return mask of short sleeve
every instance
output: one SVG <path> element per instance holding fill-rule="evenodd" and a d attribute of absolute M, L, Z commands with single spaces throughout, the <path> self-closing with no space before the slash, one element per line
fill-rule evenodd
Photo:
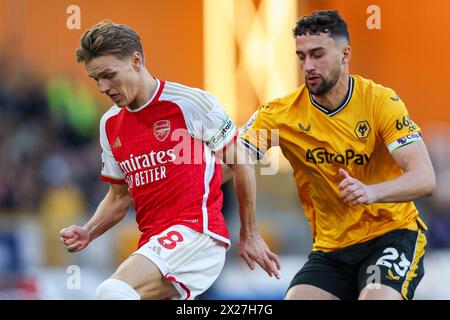
<path fill-rule="evenodd" d="M 196 139 L 201 140 L 214 152 L 221 150 L 234 141 L 237 137 L 237 130 L 236 126 L 224 109 L 216 97 L 205 91 L 176 84 L 170 84 L 166 86 L 165 93 L 170 95 L 170 100 L 174 102 L 181 108 L 186 124 L 190 136 Z"/>
<path fill-rule="evenodd" d="M 271 148 L 271 133 L 270 128 L 264 125 L 265 112 L 269 107 L 269 105 L 263 105 L 253 114 L 240 131 L 239 138 L 246 148 L 247 148 L 255 154 L 257 160 L 261 160 L 264 156 L 267 150 Z"/>
<path fill-rule="evenodd" d="M 403 146 L 421 139 L 421 129 L 411 118 L 404 103 L 394 91 L 389 89 L 382 95 L 378 104 L 376 119 L 377 119 L 377 127 L 378 133 L 387 147 L 390 153 Z"/>
<path fill-rule="evenodd" d="M 237 137 L 237 130 L 236 126 L 225 111 L 216 98 L 211 95 L 210 96 L 209 100 L 211 104 L 211 110 L 203 117 L 202 122 L 202 139 L 213 151 L 217 151 L 222 149 L 234 141 Z"/>
<path fill-rule="evenodd" d="M 111 147 L 107 137 L 106 130 L 106 121 L 107 117 L 105 113 L 100 122 L 100 143 L 102 150 L 101 157 L 102 163 L 101 176 L 101 180 L 104 181 L 116 184 L 125 184 L 125 177 L 124 173 L 120 168 L 112 153 Z"/>

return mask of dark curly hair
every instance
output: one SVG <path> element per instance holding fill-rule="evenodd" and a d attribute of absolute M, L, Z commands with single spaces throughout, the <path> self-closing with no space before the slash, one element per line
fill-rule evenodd
<path fill-rule="evenodd" d="M 349 34 L 346 22 L 342 18 L 337 10 L 320 10 L 322 11 L 317 11 L 308 16 L 305 16 L 298 20 L 296 26 L 293 30 L 293 36 L 312 35 L 317 35 L 321 33 L 328 33 L 330 37 L 334 39 L 339 38 L 345 38 L 349 43 Z"/>

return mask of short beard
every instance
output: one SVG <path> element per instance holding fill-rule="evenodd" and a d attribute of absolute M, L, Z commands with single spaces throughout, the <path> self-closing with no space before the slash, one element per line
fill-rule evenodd
<path fill-rule="evenodd" d="M 340 75 L 340 69 L 338 66 L 332 73 L 328 79 L 326 79 L 321 76 L 319 77 L 323 80 L 322 81 L 319 86 L 315 89 L 309 86 L 305 78 L 305 82 L 306 86 L 310 93 L 316 96 L 323 96 L 326 94 L 335 86 L 339 79 Z"/>

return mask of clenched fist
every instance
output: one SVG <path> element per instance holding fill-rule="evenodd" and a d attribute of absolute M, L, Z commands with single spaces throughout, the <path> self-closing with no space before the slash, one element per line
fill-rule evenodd
<path fill-rule="evenodd" d="M 81 227 L 76 225 L 72 225 L 72 226 L 65 228 L 60 231 L 60 240 L 64 245 L 69 252 L 76 252 L 81 250 L 85 248 L 89 244 L 90 240 L 87 230 Z"/>
<path fill-rule="evenodd" d="M 353 206 L 360 204 L 370 204 L 376 202 L 376 198 L 371 186 L 363 183 L 357 179 L 353 178 L 343 169 L 339 169 L 339 173 L 343 179 L 338 188 L 342 191 L 341 198 L 347 203 Z"/>

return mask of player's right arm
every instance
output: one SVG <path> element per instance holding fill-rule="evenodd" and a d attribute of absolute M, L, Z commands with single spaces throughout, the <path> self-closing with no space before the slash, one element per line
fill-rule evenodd
<path fill-rule="evenodd" d="M 93 216 L 83 227 L 74 225 L 61 230 L 60 233 L 60 240 L 69 252 L 76 252 L 83 249 L 93 240 L 108 230 L 120 221 L 128 211 L 132 202 L 125 179 L 124 173 L 115 160 L 107 134 L 106 129 L 108 119 L 116 115 L 121 109 L 117 107 L 112 107 L 109 111 L 104 114 L 100 122 L 100 143 L 102 150 L 101 156 L 102 160 L 101 180 L 110 182 L 110 187 L 108 192 L 97 208 L 96 212 Z"/>
<path fill-rule="evenodd" d="M 108 192 L 105 197 L 100 203 L 94 215 L 83 227 L 75 225 L 65 228 L 60 231 L 60 240 L 69 252 L 76 252 L 85 248 L 89 243 L 121 221 L 128 211 L 132 203 L 127 185 L 111 184 Z"/>

